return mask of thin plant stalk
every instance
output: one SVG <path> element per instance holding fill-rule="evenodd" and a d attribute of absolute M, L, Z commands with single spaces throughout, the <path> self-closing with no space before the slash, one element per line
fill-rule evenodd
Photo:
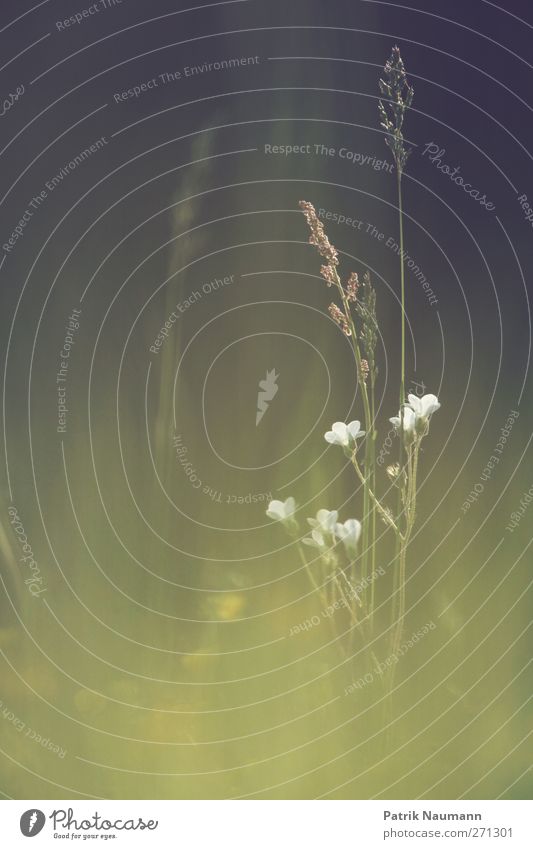
<path fill-rule="evenodd" d="M 407 476 L 405 514 L 406 520 L 406 530 L 399 538 L 400 545 L 399 566 L 399 590 L 398 613 L 395 630 L 393 634 L 392 650 L 395 654 L 400 648 L 405 616 L 406 602 L 406 570 L 407 550 L 416 519 L 417 479 L 419 457 L 421 438 L 418 438 L 413 445 L 407 449 L 408 457 L 407 462 L 408 472 Z M 394 666 L 391 670 L 391 686 L 394 676 Z"/>
<path fill-rule="evenodd" d="M 351 314 L 350 305 L 338 274 L 335 268 L 336 283 L 343 305 L 345 314 L 349 324 L 350 336 L 356 359 L 358 382 L 361 390 L 363 402 L 366 435 L 365 456 L 365 469 L 370 464 L 371 438 L 373 427 L 373 422 L 362 362 L 362 357 L 355 325 Z M 362 546 L 361 569 L 362 576 L 365 580 L 368 575 L 368 555 L 369 547 L 368 543 L 370 511 L 370 500 L 368 488 L 363 486 L 363 529 Z"/>
<path fill-rule="evenodd" d="M 402 190 L 402 174 L 410 152 L 405 145 L 402 131 L 404 118 L 413 101 L 414 90 L 408 83 L 404 65 L 399 48 L 395 46 L 384 68 L 385 78 L 379 81 L 381 94 L 387 98 L 387 107 L 379 100 L 379 112 L 382 126 L 387 134 L 385 140 L 392 152 L 396 164 L 400 244 L 401 322 L 401 366 L 400 389 L 399 466 L 403 470 L 405 457 L 404 432 L 405 378 L 406 341 L 405 326 L 405 275 Z M 394 562 L 398 565 L 394 572 L 393 601 L 393 624 L 397 615 L 398 622 L 402 621 L 402 596 L 404 592 L 402 585 L 402 573 L 405 573 L 405 549 L 397 538 Z M 402 508 L 407 512 L 407 494 L 404 487 L 399 487 L 398 497 L 397 522 L 401 521 Z M 406 526 L 409 521 L 405 512 Z"/>
<path fill-rule="evenodd" d="M 371 397 L 371 408 L 372 430 L 369 436 L 371 444 L 370 473 L 372 490 L 376 492 L 375 446 L 376 433 L 375 430 L 375 370 L 373 369 L 370 377 L 371 383 L 370 387 Z M 370 596 L 370 622 L 372 628 L 373 622 L 375 602 L 375 582 L 374 578 L 376 566 L 376 543 L 377 519 L 375 506 L 372 505 L 371 521 L 372 525 L 371 538 L 372 538 L 371 561 L 371 572 L 372 578 Z"/>
<path fill-rule="evenodd" d="M 300 559 L 307 572 L 310 581 L 313 587 L 318 594 L 321 598 L 323 602 L 328 603 L 327 594 L 323 590 L 317 583 L 309 565 L 302 546 L 300 542 L 297 542 L 297 547 Z"/>
<path fill-rule="evenodd" d="M 364 476 L 362 471 L 357 461 L 355 451 L 352 456 L 352 463 L 358 477 L 363 485 L 367 490 L 372 501 L 384 522 L 394 530 L 398 538 L 402 538 L 401 532 L 392 515 L 381 503 L 368 483 L 368 481 Z"/>
<path fill-rule="evenodd" d="M 400 267 L 401 301 L 401 366 L 399 408 L 400 412 L 399 445 L 399 467 L 403 469 L 405 456 L 403 435 L 404 431 L 405 375 L 406 334 L 404 329 L 406 324 L 404 244 L 402 182 L 402 168 L 397 165 L 397 187 L 400 249 L 399 255 Z M 393 622 L 397 621 L 403 626 L 403 608 L 402 597 L 405 591 L 403 586 L 406 564 L 406 549 L 397 536 L 395 548 L 395 562 L 398 566 L 394 571 L 392 617 Z M 402 501 L 406 501 L 406 494 L 398 486 L 397 516 L 399 523 L 402 511 Z M 396 639 L 393 632 L 393 648 Z"/>
<path fill-rule="evenodd" d="M 365 626 L 366 614 L 361 620 L 357 615 L 356 611 L 350 602 L 336 572 L 332 572 L 331 581 L 332 591 L 337 590 L 338 597 L 342 599 L 345 609 L 348 610 L 351 625 L 350 632 L 353 633 L 356 629 L 360 633 L 365 654 L 368 656 L 370 663 L 370 668 L 374 667 L 379 670 L 379 663 L 373 649 L 370 648 L 371 636 L 367 631 Z M 302 544 L 298 541 L 297 546 L 300 559 L 305 568 L 314 589 L 318 594 L 322 601 L 326 606 L 330 603 L 328 597 L 328 593 L 321 587 L 317 583 L 305 555 Z M 328 616 L 333 635 L 335 635 L 332 618 Z M 334 601 L 334 592 L 331 600 Z"/>

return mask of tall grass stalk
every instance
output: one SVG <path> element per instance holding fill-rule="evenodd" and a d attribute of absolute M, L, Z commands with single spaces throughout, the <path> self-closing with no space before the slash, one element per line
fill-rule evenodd
<path fill-rule="evenodd" d="M 400 249 L 399 253 L 401 302 L 401 356 L 399 405 L 400 413 L 399 442 L 399 466 L 403 470 L 406 459 L 404 440 L 404 406 L 406 399 L 405 363 L 406 359 L 406 309 L 402 177 L 410 151 L 405 146 L 403 134 L 403 124 L 406 113 L 413 101 L 414 89 L 409 85 L 404 65 L 399 48 L 395 46 L 384 68 L 384 79 L 380 79 L 379 84 L 381 93 L 386 99 L 385 104 L 379 100 L 379 113 L 382 127 L 386 132 L 386 143 L 390 148 L 394 158 L 396 167 Z M 405 614 L 405 570 L 406 548 L 397 538 L 395 548 L 395 568 L 393 586 L 392 625 L 391 649 L 400 640 Z M 398 522 L 402 509 L 406 510 L 406 493 L 398 486 L 397 509 Z M 407 527 L 409 519 L 405 511 L 405 522 Z"/>

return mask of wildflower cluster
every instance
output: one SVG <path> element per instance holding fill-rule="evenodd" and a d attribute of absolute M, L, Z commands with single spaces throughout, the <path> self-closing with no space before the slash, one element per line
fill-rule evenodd
<path fill-rule="evenodd" d="M 323 509 L 318 510 L 315 518 L 308 518 L 307 522 L 311 529 L 310 535 L 301 539 L 304 544 L 317 548 L 326 558 L 340 541 L 350 556 L 355 556 L 361 532 L 361 523 L 355 519 L 349 519 L 342 523 L 338 522 L 338 511 Z M 294 497 L 289 497 L 285 501 L 273 500 L 269 504 L 266 513 L 268 517 L 283 524 L 288 531 L 299 530 L 295 517 L 296 505 Z"/>
<path fill-rule="evenodd" d="M 355 519 L 349 519 L 343 523 L 338 523 L 338 512 L 334 510 L 321 509 L 316 513 L 316 518 L 307 520 L 312 529 L 310 536 L 303 539 L 303 543 L 316 548 L 320 551 L 324 558 L 329 559 L 337 543 L 341 542 L 349 557 L 355 557 L 361 532 L 361 523 Z"/>
<path fill-rule="evenodd" d="M 319 271 L 328 286 L 336 289 L 339 303 L 330 303 L 329 313 L 350 341 L 356 363 L 356 399 L 363 409 L 361 419 L 348 422 L 336 421 L 323 436 L 328 444 L 340 447 L 353 468 L 361 486 L 363 501 L 360 519 L 351 518 L 339 523 L 338 511 L 323 508 L 307 521 L 310 531 L 302 536 L 296 518 L 296 504 L 292 496 L 285 501 L 271 501 L 266 514 L 283 525 L 295 541 L 314 588 L 322 595 L 329 580 L 331 595 L 349 609 L 354 631 L 360 631 L 368 658 L 377 663 L 371 648 L 371 640 L 375 603 L 373 582 L 368 581 L 369 576 L 377 574 L 376 563 L 379 536 L 376 519 L 381 520 L 395 537 L 395 549 L 390 634 L 390 656 L 397 654 L 401 643 L 405 611 L 407 553 L 416 518 L 418 469 L 422 442 L 429 432 L 430 421 L 441 405 L 435 394 L 405 396 L 406 335 L 405 330 L 405 286 L 401 178 L 409 153 L 404 144 L 403 125 L 405 115 L 413 100 L 413 89 L 409 84 L 399 49 L 394 47 L 379 84 L 385 103 L 379 101 L 379 115 L 397 166 L 399 226 L 400 234 L 401 338 L 399 414 L 390 418 L 399 438 L 399 460 L 386 468 L 387 481 L 379 482 L 375 460 L 376 428 L 375 390 L 378 376 L 377 359 L 377 344 L 380 337 L 376 294 L 368 270 L 361 277 L 353 270 L 344 283 L 339 272 L 339 254 L 328 238 L 312 204 L 302 200 L 299 204 L 310 230 L 309 240 L 324 261 Z M 349 603 L 344 584 L 347 576 L 341 567 L 343 579 L 339 579 L 337 566 L 346 559 L 355 579 L 370 586 L 370 598 L 356 598 L 357 611 Z M 318 555 L 310 564 L 300 543 L 317 551 Z M 319 574 L 316 563 L 334 570 L 333 575 Z M 387 504 L 387 497 L 391 490 L 395 497 L 396 505 Z M 392 670 L 387 693 L 392 693 Z"/>
<path fill-rule="evenodd" d="M 322 509 L 318 510 L 315 517 L 306 519 L 310 530 L 309 534 L 300 539 L 303 545 L 315 549 L 318 556 L 312 563 L 308 563 L 299 540 L 298 545 L 302 559 L 314 589 L 318 592 L 324 604 L 331 609 L 343 607 L 347 610 L 354 627 L 364 632 L 364 625 L 350 601 L 355 600 L 358 607 L 365 607 L 356 590 L 354 591 L 345 570 L 353 567 L 358 555 L 359 542 L 362 532 L 362 523 L 353 517 L 340 523 L 337 510 Z M 296 507 L 294 498 L 290 497 L 284 501 L 271 501 L 266 512 L 269 517 L 281 523 L 292 536 L 299 535 L 299 528 L 295 516 Z M 322 575 L 317 567 L 317 563 L 325 570 Z M 345 441 L 354 440 L 351 434 Z"/>

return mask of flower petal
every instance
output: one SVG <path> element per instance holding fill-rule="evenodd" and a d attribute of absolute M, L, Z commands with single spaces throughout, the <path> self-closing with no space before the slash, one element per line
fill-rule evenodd
<path fill-rule="evenodd" d="M 409 407 L 405 407 L 403 411 L 403 428 L 405 432 L 409 432 L 415 430 L 416 420 L 416 415 L 414 411 Z"/>
<path fill-rule="evenodd" d="M 422 400 L 417 396 L 413 394 L 408 394 L 408 406 L 418 415 L 423 415 L 423 407 Z"/>
<path fill-rule="evenodd" d="M 290 518 L 294 515 L 296 507 L 296 503 L 294 497 L 290 496 L 286 500 L 284 504 L 284 510 L 286 518 Z"/>
<path fill-rule="evenodd" d="M 440 408 L 440 404 L 437 398 L 434 394 L 429 394 L 424 396 L 421 400 L 422 401 L 423 415 L 428 418 L 435 412 Z"/>
<path fill-rule="evenodd" d="M 344 539 L 348 532 L 343 523 L 337 523 L 335 527 L 335 536 L 337 536 L 340 540 Z"/>
<path fill-rule="evenodd" d="M 340 437 L 345 438 L 347 431 L 347 425 L 343 422 L 335 422 L 332 426 L 332 431 L 338 434 Z"/>
<path fill-rule="evenodd" d="M 349 433 L 353 440 L 355 440 L 365 435 L 365 431 L 361 430 L 361 424 L 359 420 L 354 420 L 348 424 L 347 428 Z"/>
<path fill-rule="evenodd" d="M 285 507 L 284 503 L 278 500 L 272 500 L 269 504 L 267 509 L 266 514 L 269 518 L 279 521 L 283 520 L 285 517 Z"/>
<path fill-rule="evenodd" d="M 360 521 L 356 519 L 348 519 L 344 524 L 345 529 L 348 531 L 348 535 L 355 540 L 356 544 L 361 536 L 362 526 Z"/>
<path fill-rule="evenodd" d="M 337 437 L 336 443 L 344 446 L 348 444 L 349 440 L 349 434 L 348 429 L 345 423 L 341 422 L 335 422 L 332 426 L 332 431 Z"/>
<path fill-rule="evenodd" d="M 355 552 L 362 532 L 362 525 L 357 519 L 348 519 L 342 524 L 338 523 L 335 529 L 335 533 L 338 539 L 342 541 L 347 553 L 351 554 Z"/>
<path fill-rule="evenodd" d="M 318 547 L 324 547 L 325 545 L 324 537 L 323 536 L 318 529 L 314 529 L 311 535 L 317 546 Z"/>
<path fill-rule="evenodd" d="M 315 527 L 317 527 L 322 531 L 328 533 L 333 532 L 338 516 L 338 511 L 332 511 L 322 508 L 316 513 L 316 523 Z"/>

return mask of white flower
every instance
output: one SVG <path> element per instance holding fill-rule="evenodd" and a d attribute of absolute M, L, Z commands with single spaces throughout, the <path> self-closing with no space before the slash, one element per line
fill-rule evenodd
<path fill-rule="evenodd" d="M 418 421 L 418 419 L 429 420 L 432 414 L 440 408 L 440 404 L 436 396 L 432 394 L 425 395 L 421 398 L 413 394 L 408 394 L 408 405 L 414 412 Z"/>
<path fill-rule="evenodd" d="M 440 403 L 435 395 L 430 394 L 419 397 L 413 394 L 408 394 L 408 403 L 403 406 L 403 419 L 404 440 L 406 444 L 413 442 L 417 435 L 423 436 L 427 433 L 430 416 L 440 408 Z M 401 430 L 400 417 L 402 413 L 397 416 L 390 419 L 396 430 Z"/>
<path fill-rule="evenodd" d="M 323 556 L 327 556 L 330 550 L 335 544 L 335 528 L 338 517 L 338 511 L 330 511 L 326 509 L 319 509 L 315 519 L 310 518 L 306 519 L 313 530 L 310 537 L 305 537 L 302 541 L 307 545 L 312 546 L 322 551 Z"/>
<path fill-rule="evenodd" d="M 307 520 L 310 526 L 318 531 L 323 535 L 333 535 L 335 531 L 335 527 L 338 519 L 338 511 L 330 511 L 326 509 L 320 509 L 317 513 L 315 519 L 309 519 Z"/>
<path fill-rule="evenodd" d="M 285 524 L 290 523 L 294 521 L 294 515 L 296 507 L 295 499 L 292 497 L 288 497 L 285 502 L 278 500 L 273 500 L 269 503 L 266 515 L 273 520 L 280 521 Z"/>
<path fill-rule="evenodd" d="M 414 411 L 408 406 L 404 406 L 403 411 L 403 430 L 404 442 L 408 444 L 413 441 L 416 435 L 416 416 Z M 390 421 L 398 432 L 400 431 L 402 423 L 402 413 L 400 410 L 398 416 L 390 418 Z"/>
<path fill-rule="evenodd" d="M 349 519 L 342 523 L 336 523 L 335 532 L 336 537 L 342 541 L 347 552 L 347 553 L 351 554 L 355 553 L 362 529 L 361 523 L 355 519 Z"/>
<path fill-rule="evenodd" d="M 357 440 L 365 435 L 365 431 L 361 430 L 360 422 L 356 420 L 351 422 L 347 425 L 342 422 L 335 422 L 332 426 L 332 430 L 325 433 L 324 438 L 328 443 L 342 446 L 345 450 L 354 448 Z"/>
<path fill-rule="evenodd" d="M 326 549 L 326 543 L 324 538 L 322 534 L 319 530 L 315 529 L 311 532 L 311 536 L 303 538 L 302 542 L 307 545 L 321 549 Z"/>

